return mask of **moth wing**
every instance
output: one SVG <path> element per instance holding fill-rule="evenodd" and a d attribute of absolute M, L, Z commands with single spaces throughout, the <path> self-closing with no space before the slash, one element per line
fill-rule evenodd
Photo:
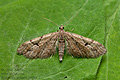
<path fill-rule="evenodd" d="M 105 54 L 107 51 L 103 45 L 98 42 L 88 38 L 82 36 L 77 34 L 66 32 L 65 31 L 65 35 L 67 44 L 67 52 L 71 55 L 75 57 L 81 57 L 94 58 L 99 57 L 101 55 Z"/>
<path fill-rule="evenodd" d="M 17 50 L 18 54 L 23 54 L 23 56 L 25 56 L 29 58 L 47 58 L 54 54 L 55 54 L 56 50 L 56 43 L 58 39 L 58 32 L 53 32 L 55 33 L 50 33 L 37 38 L 33 39 L 22 44 Z"/>

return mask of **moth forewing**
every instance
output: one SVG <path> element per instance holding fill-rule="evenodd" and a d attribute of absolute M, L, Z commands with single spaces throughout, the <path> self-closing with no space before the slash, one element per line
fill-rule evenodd
<path fill-rule="evenodd" d="M 53 32 L 55 33 L 50 33 L 37 38 L 33 39 L 22 44 L 17 50 L 18 54 L 22 54 L 27 57 L 30 58 L 47 58 L 54 54 L 56 49 L 56 45 L 55 45 L 58 38 L 58 32 Z"/>
<path fill-rule="evenodd" d="M 103 54 L 105 54 L 107 51 L 103 45 L 98 42 L 88 38 L 82 36 L 77 34 L 66 32 L 66 40 L 68 44 L 67 46 L 68 52 L 74 56 L 75 57 L 81 57 L 94 58 L 98 57 Z"/>
<path fill-rule="evenodd" d="M 33 44 L 29 41 L 28 41 L 24 43 L 17 49 L 17 53 L 21 54 L 25 54 L 29 48 L 33 46 Z"/>

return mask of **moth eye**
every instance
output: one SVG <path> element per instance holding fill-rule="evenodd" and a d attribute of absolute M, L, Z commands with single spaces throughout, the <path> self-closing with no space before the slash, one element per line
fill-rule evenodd
<path fill-rule="evenodd" d="M 64 27 L 63 28 L 64 30 Z"/>
<path fill-rule="evenodd" d="M 59 29 L 61 29 L 60 26 Z"/>

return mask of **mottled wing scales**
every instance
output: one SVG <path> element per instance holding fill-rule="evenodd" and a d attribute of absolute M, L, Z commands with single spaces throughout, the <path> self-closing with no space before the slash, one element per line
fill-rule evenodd
<path fill-rule="evenodd" d="M 30 58 L 47 58 L 54 54 L 55 54 L 56 50 L 56 42 L 58 39 L 58 32 L 53 32 L 55 33 L 50 33 L 37 38 L 33 39 L 22 44 L 17 50 L 18 54 L 22 54 L 27 57 Z"/>
<path fill-rule="evenodd" d="M 75 34 L 73 33 L 65 32 L 66 39 L 67 45 L 67 49 L 68 53 L 74 56 L 75 57 L 81 57 L 94 58 L 99 57 L 101 55 L 106 53 L 107 51 L 102 44 L 98 43 L 98 42 L 88 38 L 84 37 L 80 35 Z"/>
<path fill-rule="evenodd" d="M 52 37 L 48 40 L 50 41 L 47 41 L 44 45 L 43 43 L 44 47 L 42 47 L 43 49 L 41 53 L 40 51 L 39 57 L 42 58 L 47 58 L 52 55 L 55 54 L 56 50 L 56 42 L 58 39 L 58 35 L 56 33 L 54 36 L 50 36 Z"/>
<path fill-rule="evenodd" d="M 17 52 L 20 54 L 25 54 L 29 48 L 30 48 L 34 45 L 29 41 L 28 41 L 24 43 L 17 49 Z"/>
<path fill-rule="evenodd" d="M 29 49 L 28 49 L 26 53 L 22 54 L 25 56 L 31 58 L 37 58 L 37 54 L 39 51 L 39 46 L 35 45 L 34 45 Z"/>

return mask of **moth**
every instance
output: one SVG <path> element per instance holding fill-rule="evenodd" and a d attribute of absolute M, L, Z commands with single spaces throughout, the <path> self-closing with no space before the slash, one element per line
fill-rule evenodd
<path fill-rule="evenodd" d="M 47 58 L 54 55 L 56 52 L 56 46 L 57 42 L 59 44 L 58 48 L 59 52 L 59 61 L 62 62 L 64 54 L 65 48 L 66 47 L 67 49 L 67 53 L 74 57 L 92 58 L 95 58 L 100 56 L 101 55 L 105 54 L 107 51 L 103 45 L 98 42 L 88 38 L 82 36 L 74 33 L 65 32 L 64 30 L 64 26 L 62 25 L 58 28 L 61 29 L 57 32 L 50 33 L 37 38 L 31 40 L 24 43 L 17 49 L 17 53 L 21 55 L 22 53 L 24 57 L 25 56 L 29 58 L 39 58 L 44 59 L 42 58 Z M 66 42 L 66 46 L 65 45 Z"/>

